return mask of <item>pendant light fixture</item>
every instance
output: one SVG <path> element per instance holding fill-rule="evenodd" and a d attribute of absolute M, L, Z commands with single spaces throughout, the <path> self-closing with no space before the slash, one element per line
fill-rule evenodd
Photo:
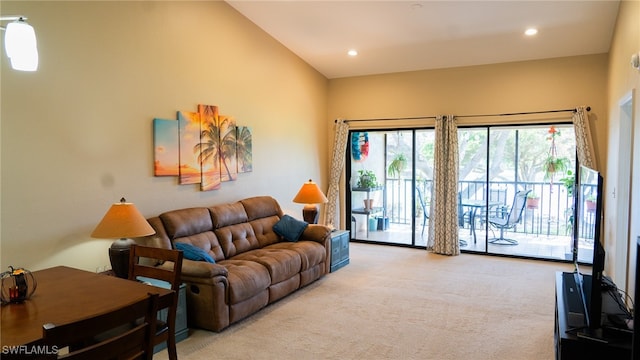
<path fill-rule="evenodd" d="M 6 53 L 10 60 L 13 69 L 23 71 L 36 71 L 38 67 L 38 55 L 36 35 L 33 27 L 26 22 L 27 17 L 21 16 L 8 16 L 4 17 L 0 17 L 0 21 L 12 21 L 6 25 L 4 41 Z"/>

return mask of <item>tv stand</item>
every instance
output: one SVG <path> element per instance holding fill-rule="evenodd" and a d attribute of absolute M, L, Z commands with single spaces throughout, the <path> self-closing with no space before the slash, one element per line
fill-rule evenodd
<path fill-rule="evenodd" d="M 617 327 L 609 321 L 607 315 L 621 312 L 616 301 L 622 301 L 620 294 L 616 293 L 617 299 L 613 298 L 608 292 L 603 292 L 602 297 L 603 321 L 600 329 L 573 329 L 568 326 L 568 315 L 564 295 L 563 272 L 556 272 L 556 287 L 555 322 L 554 333 L 556 360 L 578 359 L 582 360 L 591 359 L 631 359 L 632 337 L 632 332 Z"/>

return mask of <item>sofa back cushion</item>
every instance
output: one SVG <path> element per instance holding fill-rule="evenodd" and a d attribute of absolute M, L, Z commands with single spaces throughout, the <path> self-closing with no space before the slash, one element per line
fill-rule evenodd
<path fill-rule="evenodd" d="M 241 202 L 217 205 L 209 208 L 215 232 L 226 258 L 229 258 L 247 251 L 260 248 L 260 245 L 256 238 L 253 230 L 248 222 L 248 216 Z"/>
<path fill-rule="evenodd" d="M 248 198 L 240 201 L 243 205 L 247 214 L 250 223 L 258 240 L 261 248 L 271 244 L 281 241 L 281 237 L 273 231 L 273 225 L 278 222 L 283 215 L 284 215 L 279 204 L 273 197 L 267 196 L 260 196 L 256 197 Z"/>
<path fill-rule="evenodd" d="M 158 217 L 161 219 L 168 237 L 173 242 L 182 242 L 191 244 L 209 253 L 210 256 L 217 261 L 225 259 L 223 251 L 217 238 L 213 230 L 213 226 L 210 211 L 206 208 L 186 208 L 163 213 Z"/>
<path fill-rule="evenodd" d="M 273 197 L 267 196 L 260 196 L 256 197 L 253 197 L 242 200 L 239 201 L 243 206 L 247 215 L 249 221 L 267 217 L 276 216 L 279 218 L 284 215 L 277 201 Z"/>

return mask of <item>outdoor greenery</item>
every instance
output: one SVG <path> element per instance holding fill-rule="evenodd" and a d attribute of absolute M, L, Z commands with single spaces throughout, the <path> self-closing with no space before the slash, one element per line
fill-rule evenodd
<path fill-rule="evenodd" d="M 379 186 L 378 181 L 377 183 L 377 178 L 374 172 L 370 170 L 360 170 L 358 171 L 359 175 L 357 186 L 359 188 L 374 188 Z"/>
<path fill-rule="evenodd" d="M 389 165 L 387 172 L 389 176 L 396 178 L 400 178 L 402 172 L 406 169 L 407 163 L 407 159 L 404 153 L 398 153 L 394 158 Z"/>

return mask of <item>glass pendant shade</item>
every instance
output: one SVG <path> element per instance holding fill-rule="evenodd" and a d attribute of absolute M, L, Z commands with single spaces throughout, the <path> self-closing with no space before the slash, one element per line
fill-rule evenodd
<path fill-rule="evenodd" d="M 10 59 L 12 68 L 16 70 L 27 71 L 35 71 L 38 67 L 38 54 L 36 38 L 34 28 L 23 20 L 18 20 L 7 24 L 5 34 L 5 48 L 7 55 Z"/>

